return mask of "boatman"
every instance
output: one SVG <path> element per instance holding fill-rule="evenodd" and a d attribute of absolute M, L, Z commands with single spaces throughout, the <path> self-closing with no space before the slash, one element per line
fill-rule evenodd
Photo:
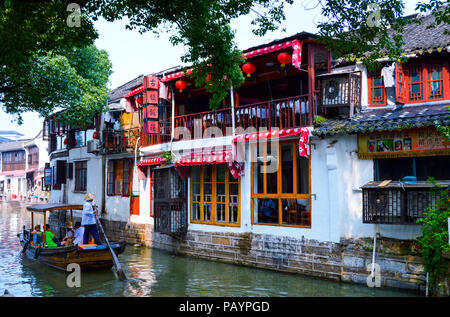
<path fill-rule="evenodd" d="M 96 222 L 96 216 L 97 210 L 93 206 L 93 201 L 96 196 L 94 194 L 88 193 L 85 198 L 85 202 L 83 206 L 82 219 L 81 223 L 84 227 L 83 244 L 89 244 L 89 237 L 90 233 L 93 236 L 95 244 L 100 245 L 102 244 L 100 239 Z"/>

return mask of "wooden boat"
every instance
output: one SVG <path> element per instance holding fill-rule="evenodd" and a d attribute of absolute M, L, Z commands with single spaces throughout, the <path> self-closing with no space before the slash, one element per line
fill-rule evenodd
<path fill-rule="evenodd" d="M 31 212 L 31 220 L 32 224 L 30 229 L 23 228 L 23 232 L 18 234 L 19 239 L 25 254 L 30 258 L 52 267 L 66 271 L 68 264 L 72 263 L 76 263 L 80 265 L 81 271 L 110 268 L 113 266 L 113 261 L 112 256 L 106 244 L 100 245 L 86 245 L 82 246 L 76 245 L 61 247 L 48 248 L 41 242 L 34 245 L 31 233 L 34 227 L 34 212 L 44 213 L 44 230 L 46 222 L 46 212 L 65 212 L 70 209 L 72 224 L 73 222 L 72 210 L 83 210 L 83 205 L 53 204 L 37 204 L 39 205 L 28 206 L 27 210 Z M 116 255 L 121 254 L 125 249 L 126 241 L 121 241 L 117 242 L 109 242 Z"/>

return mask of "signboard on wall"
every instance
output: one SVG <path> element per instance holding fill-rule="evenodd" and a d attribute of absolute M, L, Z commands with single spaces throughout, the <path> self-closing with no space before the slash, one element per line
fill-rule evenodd
<path fill-rule="evenodd" d="M 450 155 L 450 142 L 445 142 L 444 138 L 440 132 L 434 127 L 422 127 L 424 128 L 409 129 L 390 131 L 378 131 L 366 134 L 358 134 L 358 157 L 361 159 L 388 158 L 423 156 L 427 156 Z"/>

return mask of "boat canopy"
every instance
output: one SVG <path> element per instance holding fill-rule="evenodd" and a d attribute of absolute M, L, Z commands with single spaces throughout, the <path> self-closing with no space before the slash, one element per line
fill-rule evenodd
<path fill-rule="evenodd" d="M 75 210 L 81 210 L 83 209 L 83 205 L 68 204 L 58 204 L 54 203 L 56 204 L 38 204 L 25 207 L 28 211 L 33 212 L 58 211 Z"/>

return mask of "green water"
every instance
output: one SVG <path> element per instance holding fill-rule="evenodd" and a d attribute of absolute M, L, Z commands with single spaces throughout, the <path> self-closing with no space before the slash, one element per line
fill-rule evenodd
<path fill-rule="evenodd" d="M 190 257 L 180 257 L 153 249 L 128 246 L 125 252 L 118 257 L 129 280 L 125 282 L 117 281 L 111 269 L 81 273 L 81 288 L 69 288 L 66 283 L 67 275 L 63 272 L 41 265 L 22 254 L 17 235 L 22 229 L 23 224 L 30 225 L 30 214 L 22 207 L 18 205 L 13 206 L 0 203 L 0 293 L 6 288 L 15 296 L 144 296 L 188 297 L 207 296 L 243 297 L 254 296 L 271 297 L 288 296 L 292 297 L 315 296 L 381 296 L 388 297 L 419 296 L 418 293 L 385 288 L 370 288 L 364 285 L 358 285 L 321 280 L 295 275 L 256 269 L 234 265 L 207 261 Z"/>

